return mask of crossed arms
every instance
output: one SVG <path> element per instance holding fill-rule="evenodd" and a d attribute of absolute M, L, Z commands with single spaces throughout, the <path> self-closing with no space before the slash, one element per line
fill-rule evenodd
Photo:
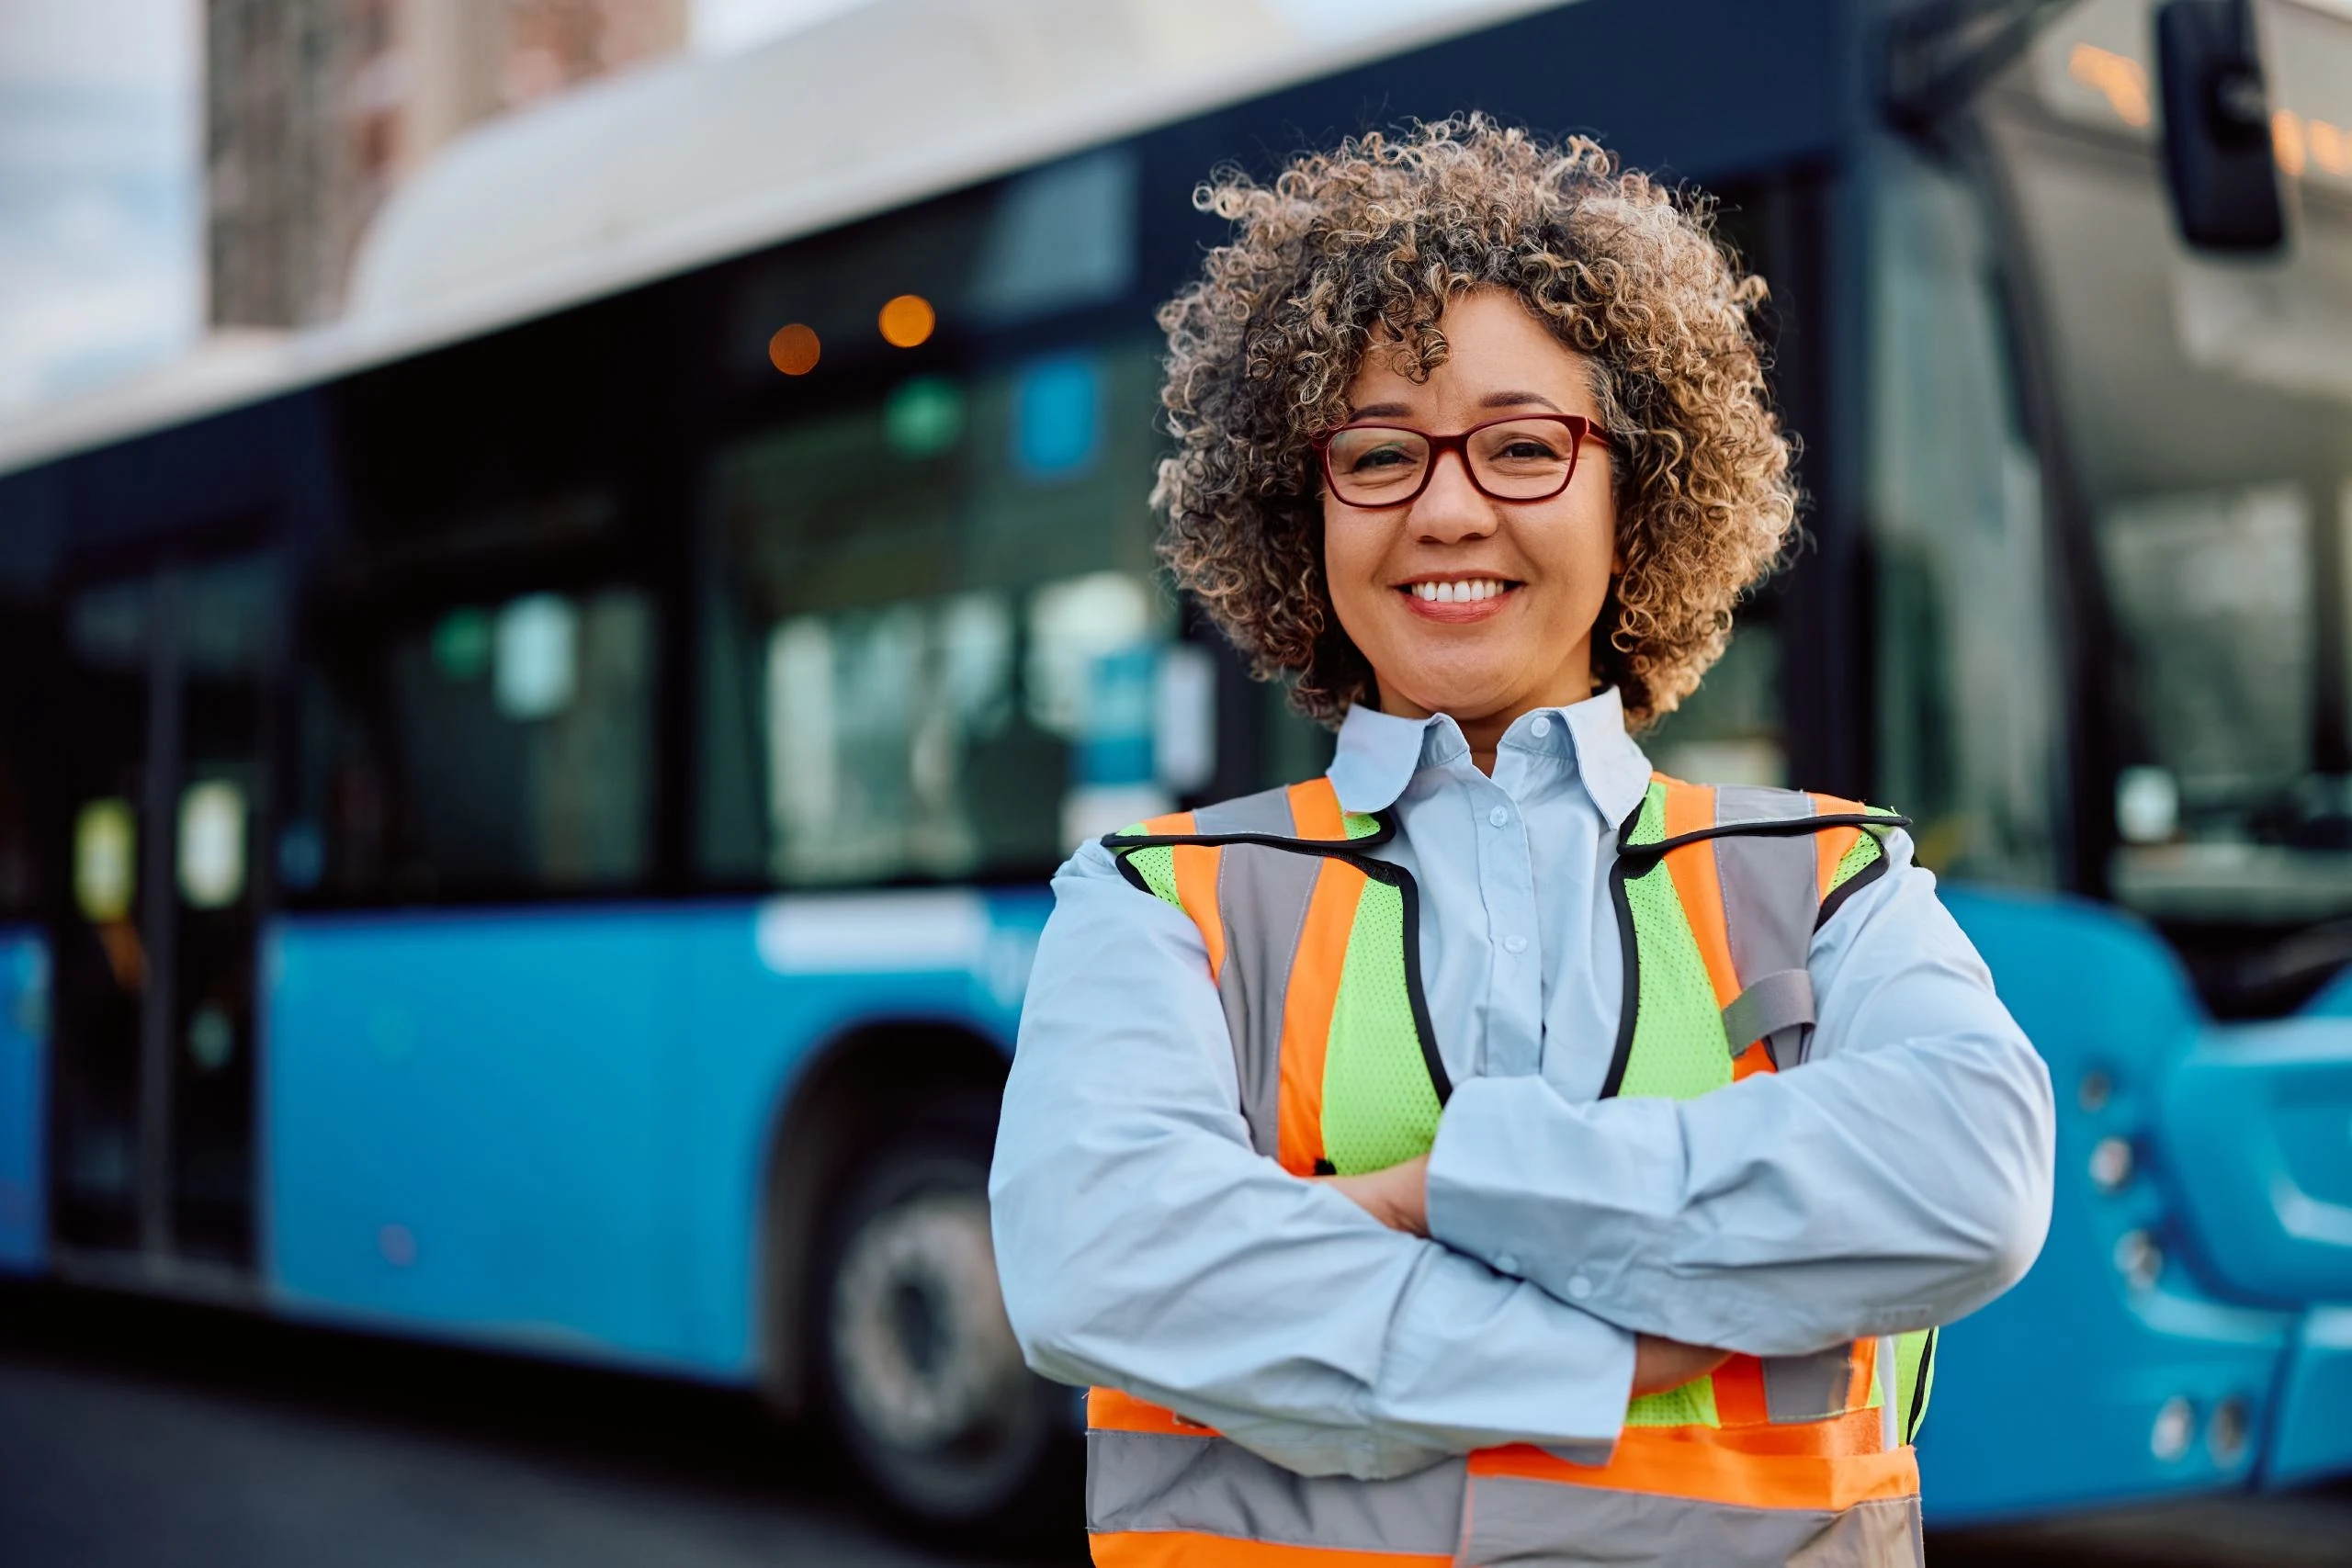
<path fill-rule="evenodd" d="M 1230 1048 L 1198 931 L 1178 909 L 1133 892 L 1098 845 L 1082 850 L 1057 879 L 1057 908 L 1040 941 L 990 1183 L 999 1265 L 1009 1315 L 1033 1367 L 1063 1382 L 1109 1383 L 1168 1404 L 1302 1474 L 1396 1475 L 1476 1447 L 1526 1441 L 1599 1459 L 1616 1437 L 1630 1393 L 1697 1376 L 1723 1353 L 1801 1354 L 1844 1340 L 1951 1322 L 2005 1291 L 2032 1262 L 2048 1222 L 2052 1111 L 2047 1075 L 1897 835 L 1890 874 L 1849 901 L 1816 939 L 1811 959 L 1821 1016 L 1811 1061 L 1690 1101 L 1625 1099 L 1571 1104 L 1540 1077 L 1477 1077 L 1457 1083 L 1427 1165 L 1345 1181 L 1296 1179 L 1251 1149 Z"/>

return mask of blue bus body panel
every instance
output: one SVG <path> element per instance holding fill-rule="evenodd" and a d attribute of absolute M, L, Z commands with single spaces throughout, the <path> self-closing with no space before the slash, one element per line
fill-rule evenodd
<path fill-rule="evenodd" d="M 2176 961 L 2154 932 L 2114 909 L 2068 898 L 1946 887 L 1943 899 L 1985 958 L 2005 1001 L 2049 1065 L 2057 1098 L 2056 1193 L 2050 1235 L 2035 1267 L 2015 1290 L 1945 1333 L 1931 1407 L 1919 1440 L 1925 1508 L 1941 1524 L 2029 1514 L 2192 1489 L 2245 1485 L 2254 1477 L 2284 1358 L 2297 1333 L 2296 1311 L 2226 1299 L 2182 1258 L 2195 1253 L 2161 1137 L 2167 1082 L 2211 1030 Z M 2101 1192 L 2089 1176 L 2093 1147 L 2110 1135 L 2130 1139 L 2140 1168 L 2117 1192 Z M 2144 1232 L 2167 1258 L 2154 1284 L 2133 1288 L 2116 1261 L 2133 1232 Z M 2193 1438 L 2177 1454 L 2157 1452 L 2157 1415 L 2174 1399 L 2188 1401 Z M 2237 1446 L 2211 1441 L 2214 1414 L 2227 1401 L 2240 1402 L 2252 1438 Z"/>
<path fill-rule="evenodd" d="M 46 1268 L 47 1159 L 46 1148 L 50 973 L 47 943 L 39 932 L 24 928 L 0 929 L 0 1272 L 33 1274 Z"/>
<path fill-rule="evenodd" d="M 848 1027 L 880 1017 L 952 1019 L 1008 1043 L 1044 898 L 957 892 L 674 907 L 289 918 L 273 929 L 265 1099 L 266 1283 L 286 1312 L 738 1382 L 753 1373 L 758 1190 L 769 1135 L 792 1081 L 817 1046 Z M 905 931 L 944 899 L 961 912 L 961 946 L 937 948 L 937 968 L 886 967 L 876 911 Z M 841 940 L 838 910 L 853 902 L 867 912 L 863 939 Z M 831 947 L 807 933 L 834 930 Z"/>

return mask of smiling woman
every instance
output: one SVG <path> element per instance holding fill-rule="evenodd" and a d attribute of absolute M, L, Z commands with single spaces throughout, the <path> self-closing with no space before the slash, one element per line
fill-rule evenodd
<path fill-rule="evenodd" d="M 1405 1568 L 1498 1562 L 1912 1564 L 1920 1551 L 1913 1435 L 1925 1413 L 1936 1325 L 1979 1307 L 2025 1272 L 2048 1221 L 2052 1105 L 2047 1076 L 1911 856 L 1903 818 L 1826 795 L 1683 783 L 1654 773 L 1631 734 L 1678 705 L 1724 649 L 1734 601 L 1774 563 L 1792 525 L 1790 444 L 1768 402 L 1750 314 L 1764 294 L 1713 239 L 1708 217 L 1580 140 L 1555 145 L 1472 118 L 1297 159 L 1271 187 L 1231 177 L 1202 198 L 1239 231 L 1162 315 L 1171 347 L 1163 398 L 1180 448 L 1159 469 L 1165 559 L 1255 669 L 1340 733 L 1323 777 L 1142 822 L 1085 847 L 1063 868 L 1033 970 L 992 1170 L 993 1229 L 1009 1319 L 1038 1371 L 1091 1383 L 1089 1525 L 1098 1564 L 1310 1567 L 1373 1552 Z"/>

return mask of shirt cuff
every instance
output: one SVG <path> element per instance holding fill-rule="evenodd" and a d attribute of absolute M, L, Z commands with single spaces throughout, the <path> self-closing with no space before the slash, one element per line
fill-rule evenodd
<path fill-rule="evenodd" d="M 1680 1124 L 1672 1100 L 1634 1098 L 1572 1105 L 1536 1077 L 1476 1078 L 1457 1086 L 1444 1111 L 1427 1173 L 1427 1216 L 1430 1236 L 1496 1269 L 1531 1281 L 1567 1303 L 1628 1326 L 1655 1319 L 1657 1268 L 1645 1253 L 1681 1206 Z"/>

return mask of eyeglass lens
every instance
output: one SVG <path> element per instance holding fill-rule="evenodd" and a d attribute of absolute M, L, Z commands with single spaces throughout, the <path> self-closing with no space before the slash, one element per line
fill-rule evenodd
<path fill-rule="evenodd" d="M 1501 500 L 1545 500 L 1566 489 L 1577 459 L 1577 430 L 1562 422 L 1532 419 L 1490 423 L 1471 432 L 1464 445 L 1472 479 L 1481 490 Z M 1332 436 L 1328 446 L 1329 475 L 1338 498 L 1353 505 L 1374 506 L 1412 497 L 1423 484 L 1433 458 L 1430 439 L 1419 432 L 1396 427 L 1360 426 L 1343 428 Z"/>

